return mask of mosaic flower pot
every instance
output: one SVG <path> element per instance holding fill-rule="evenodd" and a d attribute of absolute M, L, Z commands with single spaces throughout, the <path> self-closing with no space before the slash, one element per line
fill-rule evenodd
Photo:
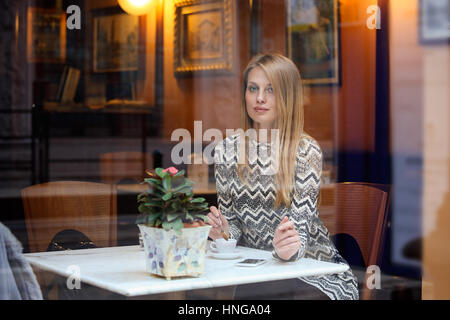
<path fill-rule="evenodd" d="M 204 226 L 192 228 L 183 228 L 180 236 L 174 230 L 168 231 L 161 228 L 150 227 L 143 225 L 138 225 L 143 238 L 144 248 L 146 263 L 146 268 L 149 273 L 167 278 L 169 281 L 171 277 L 191 276 L 198 277 L 203 273 L 206 250 L 207 239 L 211 226 Z"/>

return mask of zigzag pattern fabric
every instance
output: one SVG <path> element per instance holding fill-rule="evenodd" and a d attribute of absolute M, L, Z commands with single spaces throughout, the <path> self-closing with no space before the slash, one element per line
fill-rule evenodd
<path fill-rule="evenodd" d="M 276 191 L 275 179 L 273 173 L 276 168 L 274 159 L 275 149 L 271 143 L 260 143 L 250 137 L 249 152 L 249 165 L 248 184 L 243 183 L 238 176 L 238 169 L 240 138 L 239 133 L 228 137 L 216 145 L 214 156 L 214 165 L 219 209 L 229 222 L 231 237 L 238 240 L 239 245 L 266 250 L 273 250 L 272 242 L 275 230 L 285 215 L 289 216 L 300 236 L 302 245 L 295 259 L 302 257 L 343 264 L 348 264 L 340 255 L 330 238 L 330 234 L 319 218 L 319 213 L 317 207 L 322 167 L 322 152 L 317 142 L 310 137 L 305 135 L 296 155 L 295 178 L 295 186 L 293 192 L 293 200 L 290 207 L 282 206 L 274 210 Z M 350 269 L 344 273 L 330 275 L 302 277 L 298 279 L 318 288 L 332 299 L 359 299 L 357 280 Z"/>

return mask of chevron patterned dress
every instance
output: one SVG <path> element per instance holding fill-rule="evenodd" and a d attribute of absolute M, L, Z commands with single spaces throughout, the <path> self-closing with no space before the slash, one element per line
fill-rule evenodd
<path fill-rule="evenodd" d="M 276 258 L 272 243 L 275 230 L 285 215 L 293 221 L 296 229 L 299 233 L 302 245 L 294 259 L 309 258 L 330 262 L 344 264 L 348 264 L 341 256 L 332 242 L 328 231 L 319 218 L 317 206 L 322 166 L 322 152 L 317 142 L 310 137 L 305 135 L 297 153 L 295 171 L 295 184 L 292 203 L 290 207 L 282 206 L 274 210 L 276 192 L 275 181 L 273 173 L 273 160 L 270 143 L 260 143 L 250 138 L 248 159 L 250 170 L 248 177 L 248 184 L 242 183 L 238 176 L 237 164 L 240 141 L 239 134 L 234 134 L 216 144 L 214 155 L 214 171 L 216 182 L 219 209 L 229 222 L 231 237 L 238 240 L 238 244 L 243 246 L 271 251 Z M 299 277 L 299 279 L 319 289 L 332 299 L 359 299 L 357 279 L 350 269 L 344 273 L 320 276 Z"/>

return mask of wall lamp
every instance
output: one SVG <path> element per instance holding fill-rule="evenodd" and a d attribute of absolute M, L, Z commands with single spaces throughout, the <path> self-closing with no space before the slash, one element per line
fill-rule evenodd
<path fill-rule="evenodd" d="M 134 15 L 142 15 L 147 14 L 150 10 L 150 9 L 154 4 L 155 0 L 118 0 L 118 2 L 120 6 L 123 10 L 129 14 Z"/>

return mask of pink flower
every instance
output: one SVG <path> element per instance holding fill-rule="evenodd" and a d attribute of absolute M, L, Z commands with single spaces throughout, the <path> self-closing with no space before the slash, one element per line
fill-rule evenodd
<path fill-rule="evenodd" d="M 162 171 L 165 172 L 170 171 L 168 172 L 172 175 L 170 176 L 174 176 L 178 171 L 175 167 L 168 167 L 170 168 L 166 168 L 166 169 Z"/>

